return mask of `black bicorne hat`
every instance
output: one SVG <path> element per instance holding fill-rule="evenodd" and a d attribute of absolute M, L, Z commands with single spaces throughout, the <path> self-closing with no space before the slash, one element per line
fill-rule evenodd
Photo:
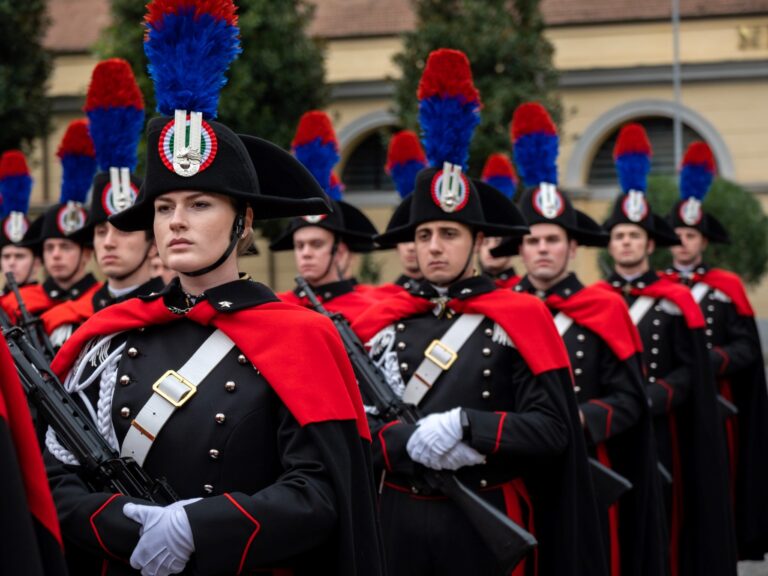
<path fill-rule="evenodd" d="M 688 199 L 677 201 L 671 212 L 667 217 L 667 221 L 672 228 L 684 227 L 693 228 L 697 230 L 711 242 L 716 243 L 727 244 L 731 241 L 729 233 L 720 221 L 711 214 L 703 211 L 700 206 L 692 210 L 691 205 L 695 200 Z"/>
<path fill-rule="evenodd" d="M 611 215 L 603 224 L 603 228 L 609 233 L 617 224 L 632 224 L 641 227 L 655 242 L 658 247 L 666 247 L 680 245 L 680 241 L 674 230 L 664 218 L 652 212 L 650 205 L 643 194 L 635 195 L 631 193 L 620 195 L 615 201 Z"/>
<path fill-rule="evenodd" d="M 432 168 L 423 169 L 417 176 L 415 188 L 413 193 L 407 222 L 380 235 L 375 240 L 381 245 L 393 245 L 414 240 L 416 228 L 421 224 L 432 221 L 452 221 L 463 224 L 478 232 L 483 232 L 489 236 L 504 236 L 523 235 L 528 232 L 527 225 L 519 212 L 503 194 L 489 185 L 469 179 L 462 172 L 460 167 L 446 162 L 442 169 Z M 489 217 L 485 212 L 487 207 Z"/>
<path fill-rule="evenodd" d="M 135 205 L 111 217 L 109 221 L 122 230 L 131 231 L 150 229 L 153 223 L 155 198 L 172 191 L 194 191 L 215 193 L 231 197 L 248 205 L 253 209 L 255 220 L 287 217 L 303 214 L 323 214 L 328 212 L 328 202 L 322 190 L 308 171 L 286 151 L 265 140 L 251 136 L 239 136 L 227 127 L 215 121 L 202 121 L 201 149 L 196 157 L 186 160 L 190 175 L 180 175 L 174 165 L 173 141 L 175 120 L 168 117 L 159 117 L 150 121 L 147 128 L 147 161 L 144 181 Z"/>
<path fill-rule="evenodd" d="M 285 251 L 294 249 L 293 235 L 296 231 L 302 228 L 313 226 L 322 228 L 332 233 L 347 245 L 351 252 L 362 253 L 371 252 L 375 247 L 373 240 L 377 233 L 376 228 L 361 210 L 342 200 L 330 200 L 333 211 L 326 215 L 307 215 L 291 220 L 286 230 L 270 244 L 270 250 L 275 251 Z"/>
<path fill-rule="evenodd" d="M 86 241 L 71 236 L 84 225 L 88 219 L 88 212 L 80 203 L 70 202 L 66 204 L 52 206 L 33 223 L 18 246 L 32 249 L 36 254 L 41 255 L 44 241 L 48 239 L 65 239 L 70 240 L 82 246 L 90 245 L 91 240 Z"/>
<path fill-rule="evenodd" d="M 387 225 L 384 233 L 376 238 L 377 245 L 382 249 L 392 249 L 396 247 L 398 243 L 388 243 L 381 240 L 387 233 L 406 225 L 409 220 L 412 195 L 410 194 L 405 197 L 395 209 Z M 409 242 L 414 240 L 410 239 Z"/>

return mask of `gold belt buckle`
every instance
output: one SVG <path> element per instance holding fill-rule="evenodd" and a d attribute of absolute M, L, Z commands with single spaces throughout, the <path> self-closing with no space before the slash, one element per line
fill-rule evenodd
<path fill-rule="evenodd" d="M 152 386 L 153 391 L 162 397 L 177 408 L 183 406 L 196 392 L 196 386 L 175 371 L 173 370 L 167 370 Z M 176 380 L 187 388 L 187 391 L 177 400 L 169 396 L 165 391 L 160 388 L 160 385 L 168 376 Z"/>
<path fill-rule="evenodd" d="M 423 355 L 443 370 L 448 370 L 456 360 L 458 356 L 457 353 L 448 347 L 439 340 L 435 339 L 431 343 Z M 434 355 L 434 352 L 436 348 L 438 349 L 446 355 L 449 356 L 449 360 L 444 361 Z"/>

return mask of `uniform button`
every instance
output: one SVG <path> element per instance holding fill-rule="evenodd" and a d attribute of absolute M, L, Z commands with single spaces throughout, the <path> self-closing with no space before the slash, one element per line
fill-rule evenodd
<path fill-rule="evenodd" d="M 658 319 L 654 319 L 652 322 L 653 325 L 655 326 L 659 326 L 661 323 L 662 322 Z"/>
<path fill-rule="evenodd" d="M 228 392 L 234 392 L 236 388 L 236 383 L 233 381 L 227 381 L 224 386 L 225 386 L 225 390 Z"/>
<path fill-rule="evenodd" d="M 409 369 L 409 364 L 404 362 L 400 364 L 400 367 L 401 371 L 405 372 L 406 371 Z"/>
<path fill-rule="evenodd" d="M 656 369 L 658 366 L 658 364 L 654 362 L 650 363 L 650 368 L 652 369 Z"/>
<path fill-rule="evenodd" d="M 492 328 L 486 328 L 484 331 L 485 335 L 488 337 L 492 337 L 493 333 L 493 332 Z"/>
<path fill-rule="evenodd" d="M 127 386 L 130 382 L 130 376 L 128 375 L 122 375 L 119 379 L 119 383 L 123 386 Z"/>
<path fill-rule="evenodd" d="M 584 342 L 586 338 L 584 334 L 578 334 L 577 336 L 577 340 L 581 342 Z"/>
<path fill-rule="evenodd" d="M 491 369 L 485 368 L 482 373 L 485 378 L 490 377 L 492 373 Z"/>
<path fill-rule="evenodd" d="M 482 349 L 482 354 L 487 357 L 491 355 L 491 349 L 486 347 Z"/>
<path fill-rule="evenodd" d="M 648 379 L 648 380 L 650 383 L 654 383 L 656 382 L 656 378 L 654 376 L 650 376 Z"/>
<path fill-rule="evenodd" d="M 220 454 L 219 450 L 215 449 L 211 449 L 210 451 L 209 449 L 209 457 L 214 460 L 218 459 Z"/>
<path fill-rule="evenodd" d="M 715 306 L 710 304 L 710 305 L 707 306 L 707 310 L 711 312 L 713 312 L 715 310 Z"/>
<path fill-rule="evenodd" d="M 57 290 L 53 290 L 50 292 L 50 296 L 53 298 L 57 298 L 59 295 L 59 291 Z"/>
<path fill-rule="evenodd" d="M 714 319 L 711 317 L 707 317 L 706 320 L 707 324 L 711 324 L 710 325 L 714 322 Z"/>
<path fill-rule="evenodd" d="M 218 424 L 223 424 L 226 420 L 226 415 L 223 413 L 217 413 L 215 416 L 215 422 Z"/>
<path fill-rule="evenodd" d="M 127 353 L 130 358 L 135 358 L 138 354 L 138 350 L 134 347 L 132 347 L 127 350 Z"/>
<path fill-rule="evenodd" d="M 707 329 L 706 328 L 705 333 L 707 336 L 712 336 L 713 332 L 711 329 Z"/>
<path fill-rule="evenodd" d="M 414 494 L 419 494 L 419 489 L 415 486 L 411 486 L 411 492 Z"/>
<path fill-rule="evenodd" d="M 487 480 L 483 479 L 482 478 L 479 482 L 480 487 L 483 488 L 487 487 L 488 483 Z"/>
<path fill-rule="evenodd" d="M 657 355 L 659 353 L 659 349 L 657 348 L 652 348 L 651 351 L 652 354 Z"/>
<path fill-rule="evenodd" d="M 403 332 L 405 329 L 405 325 L 402 323 L 398 323 L 396 326 L 396 330 L 399 332 Z"/>
<path fill-rule="evenodd" d="M 403 350 L 406 348 L 406 343 L 404 342 L 398 342 L 397 345 L 397 349 L 402 351 Z"/>
<path fill-rule="evenodd" d="M 576 394 L 580 393 L 581 389 L 581 387 L 579 386 L 574 386 L 573 389 Z"/>
<path fill-rule="evenodd" d="M 584 352 L 581 350 L 577 350 L 575 353 L 576 357 L 579 358 L 583 358 L 584 356 Z"/>
<path fill-rule="evenodd" d="M 646 286 L 644 282 L 643 283 L 642 281 L 637 283 L 637 287 L 642 289 L 643 288 Z"/>
<path fill-rule="evenodd" d="M 328 300 L 332 298 L 332 296 L 331 292 L 327 292 L 323 294 L 323 298 L 326 300 Z"/>
<path fill-rule="evenodd" d="M 486 399 L 490 398 L 491 394 L 490 391 L 486 390 L 484 390 L 481 395 L 483 399 Z"/>
<path fill-rule="evenodd" d="M 712 343 L 707 343 L 706 345 L 708 349 L 712 349 L 713 347 Z"/>
<path fill-rule="evenodd" d="M 247 363 L 247 359 L 243 354 L 239 354 L 237 358 L 238 363 L 242 365 L 244 365 Z"/>
<path fill-rule="evenodd" d="M 581 368 L 577 368 L 574 370 L 574 374 L 577 376 L 581 375 L 583 371 Z"/>
<path fill-rule="evenodd" d="M 708 295 L 708 299 L 710 300 L 714 300 L 715 298 L 714 293 L 710 292 Z"/>
<path fill-rule="evenodd" d="M 660 312 L 661 310 L 661 306 L 657 305 L 653 307 L 656 312 Z"/>
<path fill-rule="evenodd" d="M 78 289 L 73 289 L 71 292 L 72 295 L 74 296 L 78 296 L 79 294 L 80 293 Z"/>
<path fill-rule="evenodd" d="M 120 409 L 120 413 L 121 417 L 126 419 L 130 417 L 131 413 L 131 409 L 126 406 L 124 406 Z"/>
<path fill-rule="evenodd" d="M 652 340 L 657 341 L 659 340 L 660 336 L 659 334 L 655 333 L 653 334 L 652 335 Z"/>
<path fill-rule="evenodd" d="M 214 488 L 213 486 L 209 484 L 205 484 L 204 486 L 203 484 L 203 491 L 208 494 L 212 493 Z"/>
<path fill-rule="evenodd" d="M 564 290 L 564 294 L 567 296 L 569 296 L 571 294 L 571 290 L 567 288 Z"/>
<path fill-rule="evenodd" d="M 621 282 L 619 281 L 613 281 L 612 283 L 613 287 L 619 287 L 621 286 Z"/>

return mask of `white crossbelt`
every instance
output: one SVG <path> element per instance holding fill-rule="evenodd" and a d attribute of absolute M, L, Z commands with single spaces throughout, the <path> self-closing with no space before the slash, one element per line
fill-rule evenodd
<path fill-rule="evenodd" d="M 710 289 L 710 286 L 702 282 L 698 282 L 691 289 L 691 293 L 694 299 L 697 303 L 701 303 L 701 302 L 706 294 Z"/>
<path fill-rule="evenodd" d="M 459 351 L 486 316 L 479 314 L 465 314 L 460 316 L 440 339 L 433 340 L 424 353 L 425 357 L 408 382 L 402 398 L 405 403 L 418 405 L 442 373 L 450 368 L 457 358 Z"/>
<path fill-rule="evenodd" d="M 210 373 L 223 359 L 235 345 L 227 335 L 217 329 L 210 335 L 180 369 L 168 371 L 152 385 L 154 392 L 132 422 L 121 449 L 121 457 L 132 457 L 140 466 L 144 462 L 153 444 L 163 427 L 177 409 L 184 405 L 196 392 L 198 387 Z"/>
<path fill-rule="evenodd" d="M 638 326 L 647 313 L 653 306 L 656 300 L 654 298 L 646 296 L 640 296 L 635 301 L 630 308 L 629 312 L 634 325 Z"/>
<path fill-rule="evenodd" d="M 554 318 L 554 322 L 557 330 L 561 337 L 563 337 L 573 324 L 573 318 L 567 315 L 560 311 Z"/>

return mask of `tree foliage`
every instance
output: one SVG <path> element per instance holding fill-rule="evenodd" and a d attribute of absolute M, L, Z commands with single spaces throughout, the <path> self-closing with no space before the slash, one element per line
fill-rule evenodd
<path fill-rule="evenodd" d="M 51 54 L 41 45 L 48 23 L 45 0 L 27 0 L 23 2 L 0 1 L 0 80 L 0 151 L 18 148 L 29 148 L 33 139 L 46 135 L 49 129 L 50 104 L 46 96 L 46 84 L 52 69 Z"/>
<path fill-rule="evenodd" d="M 429 52 L 439 48 L 453 48 L 465 52 L 470 60 L 475 81 L 483 103 L 481 123 L 475 134 L 470 154 L 470 173 L 479 176 L 485 159 L 493 152 L 509 151 L 511 146 L 508 129 L 514 109 L 523 102 L 536 100 L 543 103 L 556 121 L 560 118 L 560 105 L 556 92 L 558 76 L 552 64 L 553 47 L 543 34 L 544 25 L 537 0 L 413 0 L 418 20 L 415 30 L 405 34 L 403 51 L 394 58 L 403 73 L 396 87 L 396 103 L 403 125 L 408 128 L 418 130 L 416 93 L 420 77 Z"/>

